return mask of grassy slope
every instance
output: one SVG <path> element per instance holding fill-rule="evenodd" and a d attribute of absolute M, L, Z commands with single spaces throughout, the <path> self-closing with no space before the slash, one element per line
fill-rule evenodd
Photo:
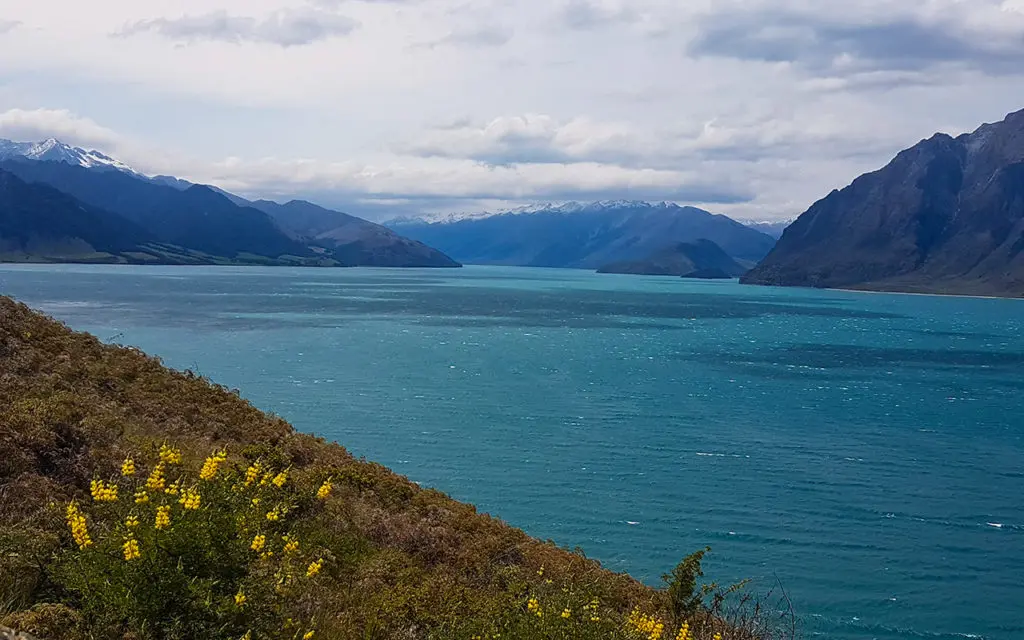
<path fill-rule="evenodd" d="M 610 607 L 625 612 L 638 604 L 648 610 L 665 610 L 665 596 L 628 577 L 603 570 L 598 563 L 535 539 L 435 490 L 423 489 L 380 465 L 353 458 L 343 447 L 296 431 L 284 420 L 258 411 L 234 392 L 186 372 L 171 371 L 138 350 L 104 345 L 91 335 L 76 332 L 5 297 L 0 297 L 0 624 L 5 614 L 35 608 L 35 614 L 8 616 L 7 621 L 46 628 L 45 602 L 69 602 L 47 579 L 45 564 L 68 540 L 51 505 L 87 497 L 90 479 L 115 474 L 123 457 L 168 439 L 184 448 L 186 461 L 198 462 L 215 447 L 227 447 L 233 456 L 269 445 L 285 453 L 299 481 L 328 469 L 338 480 L 339 507 L 332 524 L 342 534 L 359 539 L 361 550 L 345 578 L 351 587 L 324 605 L 337 624 L 331 637 L 427 637 L 427 632 L 468 616 L 484 616 L 507 607 L 512 597 L 507 579 L 510 570 L 535 582 L 540 566 L 555 584 L 585 585 Z"/>

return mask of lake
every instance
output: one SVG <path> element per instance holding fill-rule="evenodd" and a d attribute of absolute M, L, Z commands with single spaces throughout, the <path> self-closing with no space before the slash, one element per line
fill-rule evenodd
<path fill-rule="evenodd" d="M 568 546 L 653 584 L 683 556 L 707 544 L 714 549 L 705 562 L 708 575 L 724 583 L 749 577 L 760 590 L 783 584 L 802 619 L 804 635 L 843 639 L 972 638 L 1018 640 L 1024 630 L 1024 301 L 760 288 L 725 282 L 605 275 L 570 270 L 470 267 L 458 270 L 414 270 L 0 265 L 0 290 L 106 341 L 138 346 L 178 369 L 188 368 L 241 391 L 253 403 L 428 486 L 436 487 L 535 535 Z"/>

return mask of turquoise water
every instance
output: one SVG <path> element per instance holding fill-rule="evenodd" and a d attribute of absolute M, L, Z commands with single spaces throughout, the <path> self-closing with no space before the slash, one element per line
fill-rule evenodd
<path fill-rule="evenodd" d="M 653 583 L 683 555 L 708 543 L 714 548 L 706 567 L 720 581 L 752 576 L 761 589 L 782 581 L 801 616 L 805 635 L 833 638 L 1024 638 L 1024 302 L 755 288 L 736 284 L 594 274 L 576 271 L 474 267 L 450 271 L 419 271 L 158 267 L 0 266 L 0 290 L 110 341 L 139 346 L 178 368 L 190 368 L 241 391 L 254 403 L 430 486 L 440 488 L 542 538 L 550 538 Z"/>

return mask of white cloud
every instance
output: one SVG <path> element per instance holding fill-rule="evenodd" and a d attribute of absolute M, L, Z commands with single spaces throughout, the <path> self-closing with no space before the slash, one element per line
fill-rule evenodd
<path fill-rule="evenodd" d="M 0 35 L 13 30 L 21 25 L 20 21 L 0 19 Z"/>
<path fill-rule="evenodd" d="M 77 116 L 69 111 L 62 109 L 36 109 L 28 110 L 15 108 L 0 113 L 0 137 L 17 141 L 35 141 L 51 137 L 55 137 L 69 144 L 86 147 L 98 147 L 114 151 L 121 145 L 123 139 L 113 131 L 87 118 Z"/>
<path fill-rule="evenodd" d="M 306 45 L 329 38 L 348 35 L 360 24 L 351 18 L 329 11 L 311 7 L 281 9 L 273 12 L 261 20 L 250 17 L 229 15 L 226 11 L 215 11 L 198 15 L 187 15 L 177 18 L 160 18 L 141 20 L 127 25 L 114 34 L 123 37 L 149 32 L 174 40 L 188 42 L 208 40 L 236 43 L 248 42 L 273 44 L 285 47 Z"/>

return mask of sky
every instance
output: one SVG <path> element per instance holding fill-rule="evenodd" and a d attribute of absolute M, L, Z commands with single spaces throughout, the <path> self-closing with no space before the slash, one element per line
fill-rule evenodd
<path fill-rule="evenodd" d="M 52 137 L 113 155 L 148 174 L 167 174 L 216 185 L 248 197 L 300 197 L 378 220 L 424 212 L 475 212 L 549 201 L 623 199 L 678 202 L 747 220 L 792 219 L 829 192 L 884 164 L 897 152 L 938 131 L 959 135 L 1024 107 L 1024 0 L 279 0 L 95 0 L 0 0 L 0 137 L 23 141 Z"/>

